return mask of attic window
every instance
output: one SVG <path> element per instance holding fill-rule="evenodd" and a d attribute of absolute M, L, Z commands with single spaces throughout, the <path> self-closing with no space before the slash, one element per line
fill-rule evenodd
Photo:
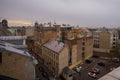
<path fill-rule="evenodd" d="M 112 36 L 115 37 L 115 35 Z"/>

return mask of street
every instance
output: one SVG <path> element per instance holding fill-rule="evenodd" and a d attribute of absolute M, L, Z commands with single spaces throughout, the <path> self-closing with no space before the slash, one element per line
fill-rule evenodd
<path fill-rule="evenodd" d="M 103 76 L 109 72 L 110 72 L 110 68 L 106 66 L 104 67 L 97 65 L 98 62 L 104 62 L 106 65 L 107 61 L 106 60 L 99 58 L 91 58 L 92 62 L 90 63 L 83 62 L 85 63 L 82 64 L 78 66 L 81 66 L 82 68 L 80 72 L 81 73 L 76 73 L 75 78 L 75 80 L 96 80 Z M 88 72 L 92 70 L 92 68 L 97 68 L 101 71 L 99 72 L 101 73 L 97 74 L 96 78 L 94 78 L 88 75 Z"/>
<path fill-rule="evenodd" d="M 50 70 L 47 69 L 43 64 L 39 62 L 38 66 L 37 64 L 36 67 L 36 77 L 40 78 L 40 80 L 48 80 L 48 78 L 53 76 Z M 46 73 L 47 73 L 49 77 L 47 78 L 43 76 L 41 70 L 40 72 L 39 67 L 42 67 Z"/>

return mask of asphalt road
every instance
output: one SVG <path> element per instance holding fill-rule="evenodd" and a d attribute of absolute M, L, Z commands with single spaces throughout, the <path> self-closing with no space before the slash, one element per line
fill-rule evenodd
<path fill-rule="evenodd" d="M 96 80 L 103 76 L 109 72 L 110 72 L 110 68 L 106 66 L 104 67 L 102 67 L 96 64 L 99 62 L 104 62 L 106 65 L 107 61 L 106 60 L 98 58 L 91 58 L 93 61 L 91 63 L 87 63 L 85 62 L 79 66 L 82 66 L 82 71 L 81 69 L 80 74 L 78 73 L 76 73 L 75 78 L 75 80 Z M 97 78 L 93 78 L 88 75 L 88 72 L 92 70 L 92 68 L 96 68 L 100 69 L 100 73 L 98 75 L 97 73 Z"/>
<path fill-rule="evenodd" d="M 83 62 L 85 63 L 82 64 L 78 66 L 81 66 L 82 68 L 80 72 L 80 74 L 76 72 L 75 76 L 74 74 L 75 80 L 96 80 L 100 78 L 109 72 L 110 72 L 110 66 L 107 66 L 103 67 L 96 64 L 99 62 L 101 62 L 105 63 L 106 66 L 108 63 L 111 63 L 109 61 L 104 59 L 98 58 L 91 58 L 92 62 L 90 63 Z M 40 79 L 41 80 L 48 80 L 44 77 L 43 76 L 40 71 L 39 68 L 39 66 L 43 67 L 45 71 L 45 73 L 46 71 L 49 76 L 53 76 L 51 72 L 51 71 L 48 70 L 43 64 L 39 62 L 39 63 L 36 67 L 36 77 L 39 77 Z M 92 68 L 96 68 L 100 69 L 100 73 L 99 74 L 98 73 L 96 77 L 98 78 L 93 78 L 88 75 L 88 72 L 92 70 Z M 58 80 L 57 78 L 56 80 Z"/>
<path fill-rule="evenodd" d="M 47 73 L 49 77 L 53 77 L 52 76 L 51 70 L 50 72 L 43 64 L 39 62 L 39 63 L 36 67 L 36 77 L 39 77 L 40 79 L 41 80 L 49 80 L 47 79 L 43 76 L 41 70 L 40 72 L 39 67 L 42 67 L 46 73 Z"/>

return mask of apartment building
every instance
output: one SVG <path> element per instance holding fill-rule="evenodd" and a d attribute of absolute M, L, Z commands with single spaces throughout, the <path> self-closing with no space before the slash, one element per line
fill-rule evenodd
<path fill-rule="evenodd" d="M 34 60 L 29 56 L 23 53 L 23 54 L 18 53 L 20 52 L 20 51 L 16 53 L 16 52 L 13 51 L 12 53 L 10 49 L 10 51 L 3 50 L 1 51 L 0 49 L 0 74 L 2 75 L 11 77 L 16 79 L 17 80 L 35 80 L 35 67 L 36 63 L 34 63 Z M 15 48 L 14 50 L 16 50 Z"/>
<path fill-rule="evenodd" d="M 81 28 L 77 27 L 77 28 L 73 26 L 67 25 L 63 24 L 65 25 L 61 25 L 61 36 L 63 41 L 67 40 L 69 38 L 78 38 L 82 36 L 84 36 L 85 33 L 87 36 L 92 36 L 92 33 L 86 28 Z"/>
<path fill-rule="evenodd" d="M 0 75 L 5 76 L 11 77 L 17 80 L 35 80 L 35 65 L 37 64 L 37 60 L 31 55 L 29 53 L 26 49 L 27 45 L 26 47 L 26 38 L 28 37 L 24 36 L 13 36 L 10 32 L 6 26 L 8 25 L 5 24 L 6 22 L 5 20 L 4 26 L 3 24 L 2 27 L 0 30 L 0 36 L 1 34 L 0 39 Z"/>
<path fill-rule="evenodd" d="M 72 68 L 81 63 L 85 60 L 89 58 L 93 55 L 93 39 L 90 35 L 90 37 L 84 37 L 86 36 L 83 37 L 74 39 L 70 39 L 66 40 L 66 42 L 68 45 L 69 55 L 69 59 L 68 57 L 69 61 L 69 65 L 71 69 Z"/>
<path fill-rule="evenodd" d="M 67 45 L 61 42 L 55 40 L 51 40 L 47 42 L 42 46 L 42 56 L 44 60 L 44 65 L 50 69 L 53 73 L 54 74 L 58 75 L 62 72 L 63 68 L 67 67 L 68 65 L 68 50 Z"/>
<path fill-rule="evenodd" d="M 69 67 L 69 65 L 71 69 L 72 68 L 79 64 L 86 59 L 87 59 L 93 55 L 93 39 L 91 34 L 85 29 L 74 29 L 72 26 L 68 25 L 67 26 L 67 27 L 62 25 L 62 28 L 61 25 L 53 24 L 50 23 L 46 24 L 47 23 L 41 24 L 35 23 L 35 46 L 35 52 L 39 57 L 40 55 L 40 59 L 44 64 L 44 65 L 48 67 L 54 74 L 59 75 L 65 67 Z M 61 39 L 62 37 L 62 41 Z"/>
<path fill-rule="evenodd" d="M 119 39 L 120 41 L 120 28 L 118 28 L 117 31 L 118 31 Z"/>
<path fill-rule="evenodd" d="M 37 63 L 35 58 L 28 53 L 28 51 L 26 51 L 26 45 L 24 40 L 26 39 L 26 36 L 0 36 L 0 74 L 6 76 L 7 76 L 20 80 L 34 80 L 35 78 L 35 66 Z"/>
<path fill-rule="evenodd" d="M 23 27 L 18 27 L 17 31 L 17 35 L 20 36 L 25 36 L 26 34 L 26 30 L 25 26 L 21 26 Z"/>
<path fill-rule="evenodd" d="M 34 33 L 35 31 L 34 36 L 34 42 L 35 50 L 35 54 L 38 55 L 42 62 L 43 60 L 43 59 L 41 55 L 42 55 L 42 45 L 48 41 L 51 40 L 58 40 L 59 41 L 61 35 L 60 26 L 60 25 L 48 23 L 40 24 L 36 22 L 35 25 L 35 29 Z"/>
<path fill-rule="evenodd" d="M 41 55 L 43 59 L 44 65 L 46 65 L 50 70 L 54 72 L 54 73 L 59 75 L 62 71 L 62 69 L 64 69 L 66 67 L 70 66 L 70 68 L 72 68 L 79 64 L 83 61 L 89 58 L 93 55 L 93 38 L 91 37 L 82 37 L 78 39 L 69 39 L 64 42 L 66 43 L 58 42 L 60 41 L 51 40 L 45 43 L 42 47 L 42 53 Z"/>
<path fill-rule="evenodd" d="M 62 40 L 64 42 L 68 37 L 72 37 L 72 31 L 74 27 L 75 26 L 73 26 L 62 24 L 60 27 Z"/>
<path fill-rule="evenodd" d="M 31 26 L 27 26 L 29 27 L 26 27 L 25 35 L 31 37 L 35 36 L 34 35 L 35 28 Z"/>
<path fill-rule="evenodd" d="M 96 31 L 93 33 L 94 41 L 94 51 L 104 52 L 108 52 L 108 53 L 115 48 L 118 41 L 119 36 L 117 30 L 109 30 L 105 28 L 101 28 L 103 29 L 100 29 Z"/>

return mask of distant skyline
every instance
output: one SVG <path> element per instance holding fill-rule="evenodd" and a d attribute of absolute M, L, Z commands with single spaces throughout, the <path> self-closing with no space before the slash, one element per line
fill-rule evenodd
<path fill-rule="evenodd" d="M 55 22 L 59 24 L 66 23 L 64 24 L 78 25 L 81 27 L 104 27 L 102 26 L 109 27 L 120 27 L 120 9 L 119 11 L 120 5 L 120 0 L 0 0 L 0 19 L 7 19 L 8 21 L 9 26 L 32 25 L 34 24 L 34 22 L 38 21 L 39 23 L 44 22 L 42 23 L 51 22 Z"/>

